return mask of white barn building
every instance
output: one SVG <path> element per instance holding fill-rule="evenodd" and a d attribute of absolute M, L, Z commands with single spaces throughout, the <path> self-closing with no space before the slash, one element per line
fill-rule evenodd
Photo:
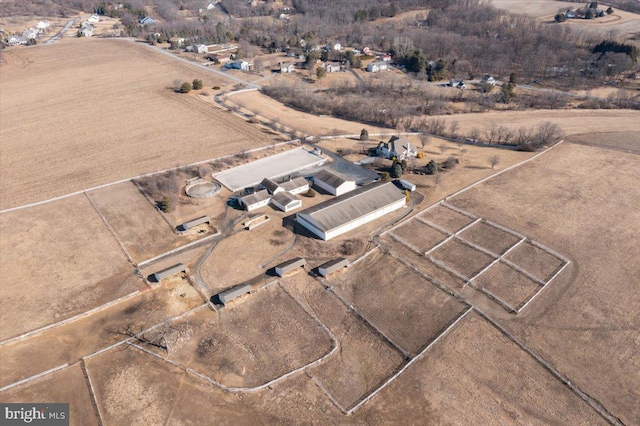
<path fill-rule="evenodd" d="M 403 207 L 406 205 L 406 196 L 392 182 L 368 184 L 344 195 L 340 196 L 297 213 L 296 219 L 299 224 L 323 240 L 328 240 L 347 232 Z"/>
<path fill-rule="evenodd" d="M 250 194 L 240 198 L 240 201 L 244 207 L 249 212 L 268 205 L 272 197 L 266 189 L 257 192 L 253 194 Z"/>
<path fill-rule="evenodd" d="M 282 211 L 287 212 L 297 209 L 302 207 L 302 201 L 293 195 L 287 192 L 279 192 L 272 197 L 271 202 L 274 206 Z"/>
<path fill-rule="evenodd" d="M 319 188 L 335 196 L 339 196 L 355 189 L 356 189 L 356 181 L 332 170 L 324 169 L 314 175 L 314 184 Z"/>

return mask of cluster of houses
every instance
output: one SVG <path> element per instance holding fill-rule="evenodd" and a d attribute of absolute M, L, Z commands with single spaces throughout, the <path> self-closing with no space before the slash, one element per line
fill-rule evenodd
<path fill-rule="evenodd" d="M 610 8 L 606 10 L 600 9 L 597 6 L 592 8 L 590 4 L 589 7 L 576 9 L 577 10 L 568 10 L 563 14 L 565 19 L 593 19 L 603 17 L 613 12 L 614 11 Z"/>
<path fill-rule="evenodd" d="M 35 40 L 39 35 L 47 31 L 50 26 L 50 22 L 46 20 L 42 20 L 36 24 L 36 26 L 25 30 L 21 35 L 17 35 L 17 34 L 9 36 L 6 40 L 6 45 L 10 46 L 23 45 L 29 44 L 31 40 Z"/>

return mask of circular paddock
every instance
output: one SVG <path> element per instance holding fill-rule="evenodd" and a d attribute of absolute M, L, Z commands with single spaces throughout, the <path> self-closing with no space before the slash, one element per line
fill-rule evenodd
<path fill-rule="evenodd" d="M 185 192 L 189 197 L 198 198 L 207 198 L 217 195 L 221 190 L 221 185 L 213 182 L 203 181 L 199 181 L 189 185 L 185 188 Z"/>

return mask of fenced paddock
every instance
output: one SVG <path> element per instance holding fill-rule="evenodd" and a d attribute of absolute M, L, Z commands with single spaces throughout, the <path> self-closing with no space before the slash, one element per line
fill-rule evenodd
<path fill-rule="evenodd" d="M 428 208 L 416 216 L 392 228 L 382 236 L 398 253 L 430 277 L 436 276 L 433 267 L 439 268 L 456 279 L 445 279 L 445 283 L 463 281 L 462 288 L 469 284 L 509 312 L 516 314 L 526 307 L 569 263 L 569 259 L 547 247 L 515 231 L 496 223 L 480 218 L 473 214 L 443 201 Z M 461 288 L 451 284 L 452 289 Z"/>

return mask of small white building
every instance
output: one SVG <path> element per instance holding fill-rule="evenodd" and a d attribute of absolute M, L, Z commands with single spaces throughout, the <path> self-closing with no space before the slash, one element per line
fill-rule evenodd
<path fill-rule="evenodd" d="M 280 63 L 280 73 L 293 73 L 295 70 L 295 65 L 293 64 L 288 64 Z"/>
<path fill-rule="evenodd" d="M 34 39 L 38 36 L 39 32 L 40 31 L 36 28 L 32 27 L 23 32 L 22 35 L 22 36 L 25 40 L 29 40 Z"/>
<path fill-rule="evenodd" d="M 303 193 L 308 191 L 310 187 L 309 182 L 305 178 L 300 176 L 290 180 L 280 183 L 280 187 L 281 187 L 287 192 L 293 195 Z"/>
<path fill-rule="evenodd" d="M 339 196 L 355 189 L 356 189 L 356 181 L 332 170 L 324 169 L 314 175 L 314 184 L 319 188 L 335 196 Z"/>
<path fill-rule="evenodd" d="M 450 78 L 449 86 L 462 90 L 466 89 L 466 85 L 463 80 L 451 79 Z"/>
<path fill-rule="evenodd" d="M 367 65 L 366 70 L 368 72 L 376 73 L 377 72 L 385 71 L 387 70 L 389 66 L 387 62 L 383 61 L 374 61 L 376 62 L 372 62 Z"/>
<path fill-rule="evenodd" d="M 86 20 L 90 23 L 98 23 L 99 21 L 100 20 L 98 15 L 97 14 L 93 14 Z"/>
<path fill-rule="evenodd" d="M 389 54 L 383 54 L 379 56 L 380 61 L 386 62 L 390 62 L 392 60 L 392 56 Z"/>
<path fill-rule="evenodd" d="M 239 199 L 242 205 L 246 210 L 250 212 L 268 205 L 272 197 L 267 190 L 262 190 L 255 193 L 244 196 Z"/>
<path fill-rule="evenodd" d="M 196 44 L 192 46 L 192 50 L 194 53 L 203 54 L 207 54 L 208 52 L 208 48 L 206 45 L 202 44 Z"/>
<path fill-rule="evenodd" d="M 50 27 L 50 24 L 48 20 L 44 20 L 37 23 L 36 28 L 40 31 L 38 32 L 43 32 L 48 28 Z"/>
<path fill-rule="evenodd" d="M 491 86 L 495 86 L 496 84 L 496 80 L 489 74 L 485 74 L 485 76 L 479 81 L 482 83 L 486 84 L 490 84 Z"/>
<path fill-rule="evenodd" d="M 324 63 L 321 65 L 326 71 L 328 73 L 338 72 L 341 71 L 341 66 L 340 64 L 335 62 L 330 62 L 332 63 Z"/>
<path fill-rule="evenodd" d="M 226 67 L 232 69 L 237 69 L 243 71 L 250 71 L 253 67 L 253 65 L 248 62 L 244 60 L 237 60 L 227 64 Z"/>
<path fill-rule="evenodd" d="M 361 187 L 345 195 L 321 203 L 296 214 L 296 222 L 323 240 L 329 240 L 401 208 L 406 205 L 406 198 L 403 192 L 391 182 L 375 183 Z"/>
<path fill-rule="evenodd" d="M 148 17 L 144 16 L 146 17 L 142 17 L 138 19 L 139 24 L 144 25 L 152 25 L 156 23 L 156 20 L 152 18 Z"/>
<path fill-rule="evenodd" d="M 7 40 L 7 45 L 10 46 L 23 45 L 27 43 L 26 39 L 20 36 L 16 35 L 11 35 Z"/>
<path fill-rule="evenodd" d="M 297 209 L 302 207 L 302 201 L 293 195 L 287 192 L 279 192 L 272 197 L 271 202 L 274 206 L 282 211 L 287 212 Z"/>
<path fill-rule="evenodd" d="M 93 34 L 94 27 L 90 24 L 86 25 L 84 25 L 79 29 L 78 34 L 79 37 L 91 37 Z"/>
<path fill-rule="evenodd" d="M 206 9 L 209 11 L 213 10 L 214 8 L 215 10 L 215 4 L 211 2 L 207 5 Z"/>

